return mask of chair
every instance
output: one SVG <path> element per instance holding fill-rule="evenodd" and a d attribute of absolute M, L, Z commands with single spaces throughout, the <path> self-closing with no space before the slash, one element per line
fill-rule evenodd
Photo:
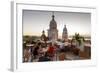
<path fill-rule="evenodd" d="M 65 53 L 60 53 L 59 58 L 60 62 L 61 61 L 65 60 L 66 56 L 65 57 Z"/>

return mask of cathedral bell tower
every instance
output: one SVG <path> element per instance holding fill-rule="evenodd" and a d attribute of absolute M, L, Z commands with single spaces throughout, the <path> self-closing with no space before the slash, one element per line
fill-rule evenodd
<path fill-rule="evenodd" d="M 64 26 L 62 35 L 62 39 L 65 41 L 68 41 L 68 34 L 67 29 L 65 24 Z"/>
<path fill-rule="evenodd" d="M 48 32 L 48 37 L 50 41 L 56 41 L 58 39 L 58 35 L 57 24 L 55 20 L 55 17 L 53 12 L 52 16 L 52 20 L 50 22 Z"/>

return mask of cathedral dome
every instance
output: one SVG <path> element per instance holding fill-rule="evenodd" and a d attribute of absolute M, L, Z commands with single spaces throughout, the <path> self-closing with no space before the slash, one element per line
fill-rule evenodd
<path fill-rule="evenodd" d="M 52 29 L 56 29 L 57 28 L 57 24 L 54 18 L 56 16 L 52 15 L 52 20 L 50 22 L 50 28 Z"/>
<path fill-rule="evenodd" d="M 44 30 L 42 31 L 41 40 L 46 41 L 47 37 L 46 39 L 45 31 Z"/>

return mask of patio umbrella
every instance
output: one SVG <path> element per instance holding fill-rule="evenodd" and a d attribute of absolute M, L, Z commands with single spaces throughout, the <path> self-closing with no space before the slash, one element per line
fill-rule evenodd
<path fill-rule="evenodd" d="M 29 47 L 34 46 L 34 44 L 27 44 L 25 45 Z"/>

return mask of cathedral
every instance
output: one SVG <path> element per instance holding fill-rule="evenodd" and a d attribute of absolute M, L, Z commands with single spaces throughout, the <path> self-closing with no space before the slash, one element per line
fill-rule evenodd
<path fill-rule="evenodd" d="M 56 23 L 54 14 L 53 13 L 52 18 L 49 25 L 48 34 L 48 40 L 51 41 L 57 41 L 58 39 L 58 34 L 57 23 Z M 63 29 L 62 36 L 62 40 L 64 41 L 68 41 L 68 34 L 66 26 L 66 24 Z M 41 40 L 44 40 L 42 41 L 46 40 L 46 38 L 44 30 L 43 30 L 41 38 Z"/>

